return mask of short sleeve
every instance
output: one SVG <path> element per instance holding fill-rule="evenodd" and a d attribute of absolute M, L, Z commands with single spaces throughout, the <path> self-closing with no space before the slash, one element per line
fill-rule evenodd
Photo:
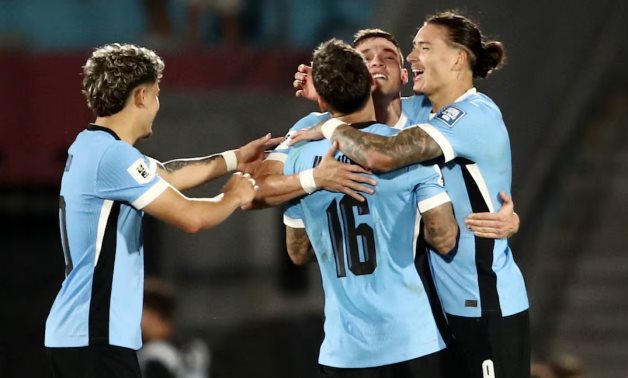
<path fill-rule="evenodd" d="M 431 136 L 441 148 L 445 161 L 448 162 L 458 157 L 476 161 L 478 156 L 482 156 L 504 132 L 503 123 L 499 110 L 492 104 L 487 103 L 480 99 L 455 103 L 444 108 L 428 122 L 418 126 Z"/>
<path fill-rule="evenodd" d="M 304 223 L 302 219 L 302 215 L 301 202 L 298 200 L 290 201 L 290 202 L 284 206 L 283 220 L 285 225 L 292 228 L 305 228 Z"/>
<path fill-rule="evenodd" d="M 123 142 L 113 143 L 103 154 L 99 163 L 96 178 L 96 190 L 103 198 L 130 203 L 136 209 L 140 210 L 149 204 L 169 187 L 167 182 L 158 175 L 156 161 L 143 155 L 136 149 Z"/>
<path fill-rule="evenodd" d="M 442 176 L 440 169 L 437 165 L 425 165 L 417 164 L 410 167 L 410 174 L 415 182 L 414 190 L 415 190 L 417 201 L 417 205 L 420 213 L 424 213 L 443 204 L 451 201 L 444 187 Z"/>

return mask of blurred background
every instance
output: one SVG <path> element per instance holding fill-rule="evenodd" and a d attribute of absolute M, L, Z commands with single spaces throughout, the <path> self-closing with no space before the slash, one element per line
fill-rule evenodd
<path fill-rule="evenodd" d="M 154 136 L 138 145 L 144 153 L 160 160 L 205 155 L 237 147 L 268 132 L 282 136 L 298 118 L 316 109 L 316 105 L 294 97 L 292 82 L 297 64 L 309 62 L 313 47 L 330 36 L 350 41 L 356 29 L 375 26 L 394 33 L 407 55 L 415 31 L 427 14 L 457 7 L 479 21 L 484 33 L 503 42 L 507 49 L 508 65 L 477 85 L 500 105 L 510 133 L 514 168 L 513 193 L 522 228 L 510 242 L 527 282 L 531 304 L 534 360 L 565 361 L 593 378 L 628 377 L 628 248 L 625 243 L 628 197 L 628 4 L 623 0 L 537 1 L 275 0 L 0 0 L 0 256 L 0 377 L 49 377 L 42 345 L 45 319 L 63 278 L 63 260 L 58 234 L 58 191 L 66 151 L 76 134 L 94 119 L 81 95 L 81 68 L 93 48 L 109 42 L 133 42 L 155 49 L 167 62 L 161 89 L 161 109 L 154 126 Z M 211 351 L 211 377 L 315 377 L 318 350 L 322 335 L 322 291 L 317 266 L 293 267 L 286 256 L 280 209 L 239 212 L 221 226 L 197 235 L 187 235 L 147 217 L 144 230 L 147 274 L 165 279 L 176 287 L 178 306 L 174 316 L 179 339 L 202 339 Z M 221 181 L 190 193 L 195 196 L 215 195 L 220 191 Z"/>

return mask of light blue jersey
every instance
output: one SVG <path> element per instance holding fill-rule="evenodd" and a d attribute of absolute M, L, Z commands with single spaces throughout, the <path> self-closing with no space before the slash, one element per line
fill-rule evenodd
<path fill-rule="evenodd" d="M 472 89 L 462 97 L 442 110 L 426 123 L 418 125 L 438 143 L 444 155 L 444 162 L 441 166 L 446 189 L 450 195 L 460 230 L 460 238 L 457 251 L 444 258 L 435 252 L 431 253 L 431 262 L 438 292 L 445 311 L 450 314 L 468 317 L 479 317 L 483 315 L 497 315 L 506 316 L 518 313 L 528 308 L 527 293 L 522 275 L 514 260 L 507 239 L 491 239 L 477 238 L 462 222 L 472 212 L 497 211 L 500 207 L 499 191 L 511 195 L 511 155 L 509 137 L 499 109 L 490 98 Z"/>
<path fill-rule="evenodd" d="M 143 213 L 141 209 L 158 197 L 169 185 L 156 174 L 156 164 L 126 142 L 120 140 L 111 130 L 92 125 L 88 129 L 80 133 L 69 149 L 67 161 L 61 184 L 59 217 L 62 243 L 66 267 L 66 277 L 52 307 L 46 323 L 45 343 L 46 347 L 79 347 L 97 344 L 107 344 L 136 349 L 141 347 L 140 324 L 143 300 L 143 250 L 141 224 Z"/>
<path fill-rule="evenodd" d="M 409 360 L 443 350 L 445 346 L 436 325 L 424 287 L 414 264 L 414 247 L 418 233 L 418 210 L 423 213 L 450 200 L 442 185 L 439 169 L 435 166 L 412 165 L 390 173 L 378 175 L 375 195 L 365 195 L 366 202 L 361 203 L 346 195 L 321 190 L 302 198 L 286 209 L 284 218 L 286 225 L 295 228 L 304 227 L 313 246 L 321 272 L 325 298 L 325 337 L 320 349 L 319 364 L 341 368 L 362 368 L 386 365 Z M 289 175 L 311 168 L 319 163 L 330 147 L 328 140 L 297 144 L 290 152 L 284 168 L 284 174 Z M 372 124 L 363 130 L 387 136 L 397 131 L 383 124 Z M 347 157 L 338 152 L 336 159 L 347 162 Z"/>

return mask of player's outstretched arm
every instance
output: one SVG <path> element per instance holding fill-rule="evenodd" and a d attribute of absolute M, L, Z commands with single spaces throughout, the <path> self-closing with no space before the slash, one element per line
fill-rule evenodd
<path fill-rule="evenodd" d="M 297 265 L 302 265 L 311 260 L 314 254 L 310 241 L 304 228 L 293 228 L 286 225 L 286 243 L 288 254 L 293 263 Z"/>
<path fill-rule="evenodd" d="M 260 138 L 254 140 L 235 150 L 226 151 L 222 153 L 204 157 L 172 160 L 161 164 L 158 168 L 158 172 L 161 177 L 178 190 L 186 190 L 196 187 L 234 170 L 245 172 L 253 172 L 262 161 L 265 155 L 266 150 L 275 146 L 281 142 L 282 138 L 272 138 L 270 133 Z"/>
<path fill-rule="evenodd" d="M 453 213 L 451 202 L 448 202 L 422 213 L 422 217 L 424 224 L 424 230 L 426 242 L 440 254 L 446 254 L 453 250 L 457 244 L 458 232 L 458 227 L 455 219 Z"/>
<path fill-rule="evenodd" d="M 470 214 L 464 221 L 467 228 L 473 232 L 478 237 L 498 239 L 499 238 L 508 238 L 518 232 L 520 221 L 518 216 L 514 211 L 514 204 L 512 200 L 507 194 L 500 192 L 499 195 L 503 202 L 501 207 L 498 212 L 493 213 L 489 212 L 475 213 Z"/>
<path fill-rule="evenodd" d="M 371 173 L 358 165 L 339 162 L 333 158 L 338 146 L 332 145 L 318 166 L 307 172 L 287 176 L 283 175 L 284 162 L 276 161 L 265 161 L 257 172 L 255 178 L 259 187 L 252 208 L 262 208 L 278 205 L 312 192 L 320 188 L 336 192 L 347 194 L 360 201 L 364 201 L 364 197 L 360 193 L 373 193 L 373 187 L 377 182 L 367 174 Z"/>
<path fill-rule="evenodd" d="M 393 136 L 382 136 L 360 131 L 335 119 L 327 120 L 323 125 L 317 125 L 310 129 L 297 132 L 292 137 L 292 144 L 305 140 L 311 140 L 320 139 L 321 135 L 334 142 L 338 142 L 340 150 L 354 161 L 367 168 L 377 172 L 386 172 L 414 163 L 430 160 L 443 155 L 440 147 L 428 134 L 419 127 L 410 127 Z"/>
<path fill-rule="evenodd" d="M 250 203 L 254 197 L 256 188 L 254 179 L 247 174 L 236 172 L 227 182 L 223 188 L 223 193 L 217 197 L 211 198 L 195 199 L 186 197 L 177 190 L 171 187 L 167 189 L 143 209 L 147 213 L 176 227 L 188 233 L 195 233 L 201 230 L 213 227 L 221 223 L 237 209 Z"/>

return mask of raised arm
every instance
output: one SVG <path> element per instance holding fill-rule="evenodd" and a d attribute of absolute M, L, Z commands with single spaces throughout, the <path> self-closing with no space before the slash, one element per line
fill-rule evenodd
<path fill-rule="evenodd" d="M 286 243 L 288 254 L 293 263 L 297 265 L 302 265 L 311 260 L 314 254 L 310 241 L 304 228 L 293 228 L 286 225 Z"/>
<path fill-rule="evenodd" d="M 431 209 L 422 214 L 422 219 L 424 223 L 424 230 L 426 242 L 439 253 L 444 255 L 453 250 L 457 243 L 458 234 L 459 230 L 455 219 L 453 213 L 451 202 L 448 202 Z"/>
<path fill-rule="evenodd" d="M 272 138 L 270 134 L 264 136 L 250 142 L 236 150 L 226 151 L 220 154 L 197 158 L 172 160 L 158 165 L 158 174 L 175 188 L 182 191 L 196 187 L 217 178 L 222 176 L 230 171 L 235 170 L 246 172 L 253 172 L 261 162 L 267 149 L 271 148 L 281 142 L 282 138 Z"/>
<path fill-rule="evenodd" d="M 291 143 L 294 144 L 306 140 L 315 140 L 324 137 L 338 143 L 340 150 L 354 161 L 363 166 L 376 172 L 386 172 L 414 163 L 422 162 L 436 158 L 442 155 L 442 151 L 439 145 L 424 131 L 419 127 L 410 127 L 393 136 L 382 136 L 360 131 L 336 119 L 332 119 L 321 125 L 317 125 L 309 129 L 297 132 L 293 135 Z"/>

